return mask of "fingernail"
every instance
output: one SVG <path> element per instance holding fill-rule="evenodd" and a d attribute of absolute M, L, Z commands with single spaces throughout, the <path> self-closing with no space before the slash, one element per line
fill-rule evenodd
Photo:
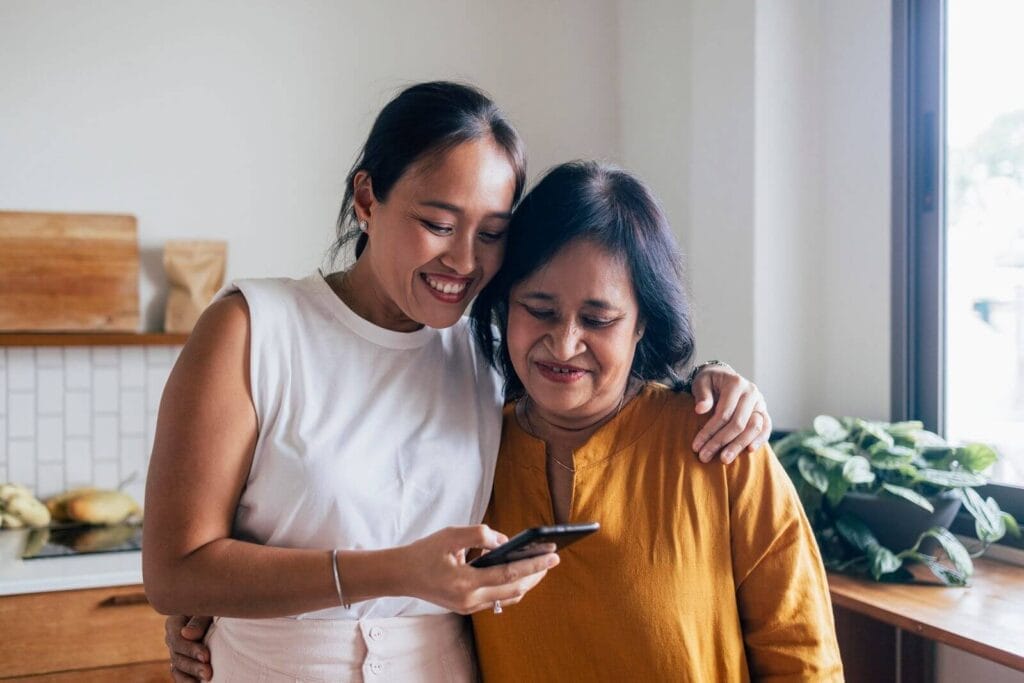
<path fill-rule="evenodd" d="M 549 568 L 553 567 L 558 564 L 559 560 L 557 555 L 552 554 L 547 560 L 546 565 Z"/>
<path fill-rule="evenodd" d="M 203 653 L 199 653 L 197 657 L 198 661 L 202 663 L 206 663 L 207 662 L 207 658 L 205 654 Z"/>
<path fill-rule="evenodd" d="M 705 450 L 700 452 L 700 460 L 705 463 L 709 462 L 712 456 L 709 450 Z"/>

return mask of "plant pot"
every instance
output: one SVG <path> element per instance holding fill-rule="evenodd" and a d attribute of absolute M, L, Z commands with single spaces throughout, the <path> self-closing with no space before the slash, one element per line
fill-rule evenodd
<path fill-rule="evenodd" d="M 882 545 L 896 553 L 912 547 L 922 533 L 933 527 L 949 528 L 963 502 L 955 491 L 947 491 L 928 498 L 934 508 L 934 513 L 903 499 L 886 494 L 875 494 L 848 492 L 842 499 L 836 509 L 837 515 L 852 514 L 859 518 L 871 531 Z M 939 544 L 933 539 L 929 538 L 922 544 L 921 552 L 933 553 Z"/>

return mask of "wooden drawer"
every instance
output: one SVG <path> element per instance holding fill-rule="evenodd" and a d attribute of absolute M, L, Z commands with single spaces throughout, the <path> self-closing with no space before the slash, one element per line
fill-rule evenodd
<path fill-rule="evenodd" d="M 0 679 L 7 683 L 166 683 L 172 679 L 169 673 L 169 661 L 143 663 L 93 669 Z"/>
<path fill-rule="evenodd" d="M 153 610 L 146 601 L 142 585 L 41 593 L 0 597 L 0 678 L 161 661 L 169 659 L 163 637 L 164 617 Z M 129 675 L 126 680 L 150 680 Z M 103 680 L 122 680 L 113 676 Z"/>

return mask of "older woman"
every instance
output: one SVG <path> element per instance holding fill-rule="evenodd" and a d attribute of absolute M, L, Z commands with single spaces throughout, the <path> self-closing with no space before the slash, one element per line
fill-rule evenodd
<path fill-rule="evenodd" d="M 662 212 L 645 187 L 624 171 L 592 163 L 572 163 L 555 168 L 524 199 L 513 218 L 505 265 L 473 307 L 477 333 L 486 348 L 492 348 L 492 316 L 506 333 L 497 344 L 496 361 L 508 380 L 502 439 L 487 522 L 496 528 L 515 530 L 542 524 L 599 521 L 601 531 L 561 551 L 561 566 L 518 605 L 499 614 L 479 613 L 473 617 L 479 660 L 486 681 L 625 680 L 842 680 L 842 674 L 825 575 L 813 536 L 792 485 L 769 449 L 731 465 L 702 466 L 691 457 L 693 438 L 703 422 L 692 413 L 693 399 L 653 381 L 676 382 L 675 371 L 691 357 L 693 343 L 673 240 Z"/>

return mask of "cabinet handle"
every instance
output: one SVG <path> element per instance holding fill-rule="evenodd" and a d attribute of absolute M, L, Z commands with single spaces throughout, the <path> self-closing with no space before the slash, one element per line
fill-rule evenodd
<path fill-rule="evenodd" d="M 142 604 L 149 604 L 146 596 L 144 592 L 135 592 L 124 594 L 111 596 L 100 603 L 100 607 L 118 607 Z"/>

